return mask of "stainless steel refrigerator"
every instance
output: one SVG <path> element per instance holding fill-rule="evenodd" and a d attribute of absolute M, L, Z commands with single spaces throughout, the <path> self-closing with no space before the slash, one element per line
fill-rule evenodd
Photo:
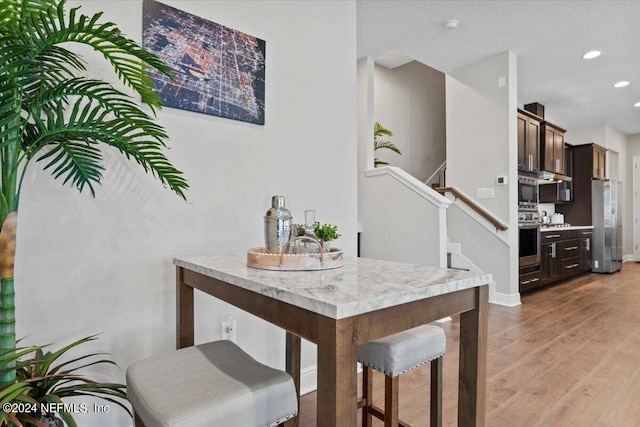
<path fill-rule="evenodd" d="M 612 273 L 621 269 L 623 256 L 622 249 L 622 196 L 621 183 L 617 181 L 605 180 L 592 180 L 592 223 L 594 227 L 593 236 L 593 272 L 604 273 Z"/>

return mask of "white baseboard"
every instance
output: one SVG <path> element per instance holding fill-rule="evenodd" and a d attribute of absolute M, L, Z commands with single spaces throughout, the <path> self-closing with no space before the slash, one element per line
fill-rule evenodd
<path fill-rule="evenodd" d="M 317 365 L 313 365 L 308 367 L 301 369 L 300 377 L 300 394 L 303 395 L 317 390 Z"/>
<path fill-rule="evenodd" d="M 490 296 L 489 301 L 490 303 L 509 307 L 513 307 L 517 306 L 521 304 L 520 293 L 510 294 L 506 294 L 495 292 Z"/>
<path fill-rule="evenodd" d="M 626 262 L 635 262 L 635 257 L 636 256 L 628 254 L 630 255 L 624 255 L 623 258 L 623 263 Z"/>

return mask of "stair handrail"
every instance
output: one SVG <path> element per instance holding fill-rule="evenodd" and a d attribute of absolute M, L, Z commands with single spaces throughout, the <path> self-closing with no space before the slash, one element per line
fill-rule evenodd
<path fill-rule="evenodd" d="M 504 223 L 471 199 L 463 193 L 458 189 L 454 187 L 439 187 L 434 190 L 443 195 L 448 192 L 454 195 L 455 199 L 459 199 L 462 201 L 473 210 L 488 221 L 495 226 L 497 231 L 504 231 L 508 229 L 508 225 Z"/>
<path fill-rule="evenodd" d="M 446 167 L 447 161 L 445 160 L 434 172 L 428 179 L 424 181 L 424 182 L 427 186 L 433 178 L 440 173 L 442 169 Z"/>

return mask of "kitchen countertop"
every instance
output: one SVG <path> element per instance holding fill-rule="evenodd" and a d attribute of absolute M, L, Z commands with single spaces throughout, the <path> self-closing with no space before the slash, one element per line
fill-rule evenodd
<path fill-rule="evenodd" d="M 541 232 L 557 231 L 574 230 L 588 229 L 592 229 L 595 227 L 593 226 L 578 226 L 558 227 L 545 227 L 543 224 L 540 229 Z"/>
<path fill-rule="evenodd" d="M 246 265 L 246 254 L 227 256 L 194 256 L 174 259 L 174 264 L 233 285 L 259 293 L 335 319 L 339 319 L 404 303 L 449 293 L 490 283 L 493 277 L 489 274 L 477 274 L 458 270 L 361 258 L 345 257 L 345 266 L 332 270 L 310 271 L 274 271 L 254 269 Z"/>

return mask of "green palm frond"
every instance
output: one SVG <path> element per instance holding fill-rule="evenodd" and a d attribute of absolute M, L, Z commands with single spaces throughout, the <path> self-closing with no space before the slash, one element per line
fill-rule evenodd
<path fill-rule="evenodd" d="M 393 135 L 392 131 L 385 128 L 378 122 L 377 121 L 374 125 L 374 138 L 388 137 L 392 137 Z"/>
<path fill-rule="evenodd" d="M 388 149 L 396 153 L 401 155 L 402 153 L 401 152 L 392 142 L 388 141 L 375 141 L 374 144 L 374 150 L 383 149 Z"/>
<path fill-rule="evenodd" d="M 45 161 L 45 169 L 50 170 L 55 178 L 62 178 L 64 183 L 71 183 L 81 191 L 86 187 L 95 195 L 95 184 L 99 184 L 104 170 L 100 144 L 112 145 L 128 158 L 132 158 L 145 169 L 183 198 L 188 185 L 181 172 L 172 166 L 163 153 L 168 136 L 161 126 L 153 122 L 153 117 L 129 96 L 105 82 L 77 77 L 78 73 L 86 71 L 83 61 L 77 54 L 59 45 L 70 42 L 87 45 L 100 52 L 111 65 L 119 79 L 138 93 L 154 115 L 161 104 L 161 100 L 153 90 L 153 83 L 145 69 L 155 69 L 164 74 L 170 75 L 168 67 L 154 54 L 146 51 L 133 41 L 124 37 L 113 22 L 101 22 L 101 12 L 91 16 L 82 15 L 76 7 L 65 14 L 66 0 L 0 0 L 0 125 L 0 149 L 10 146 L 20 137 L 19 146 L 22 150 L 21 161 Z"/>
<path fill-rule="evenodd" d="M 71 9 L 67 18 L 64 9 L 66 2 L 63 0 L 58 3 L 56 8 L 51 7 L 45 12 L 34 13 L 31 17 L 29 25 L 23 28 L 27 37 L 33 39 L 39 55 L 46 52 L 49 47 L 63 42 L 75 42 L 87 45 L 99 52 L 110 62 L 118 77 L 127 85 L 131 87 L 141 95 L 143 101 L 149 105 L 154 113 L 161 105 L 160 97 L 153 91 L 153 83 L 145 68 L 153 68 L 167 75 L 171 75 L 169 67 L 154 54 L 146 51 L 134 41 L 123 36 L 114 23 L 98 23 L 102 13 L 98 13 L 90 17 L 78 13 L 78 8 Z M 76 56 L 66 50 L 62 58 Z"/>
<path fill-rule="evenodd" d="M 383 127 L 379 122 L 376 122 L 374 126 L 374 151 L 380 149 L 388 149 L 402 156 L 401 150 L 390 141 L 386 140 L 382 140 L 383 137 L 392 137 L 393 135 L 392 131 Z M 388 165 L 389 163 L 381 160 L 377 158 L 374 158 L 374 167 Z"/>
<path fill-rule="evenodd" d="M 93 184 L 99 183 L 102 176 L 101 156 L 98 142 L 115 147 L 128 158 L 132 158 L 166 185 L 183 197 L 187 184 L 179 171 L 173 167 L 162 152 L 167 136 L 164 130 L 144 111 L 125 94 L 116 90 L 104 82 L 79 78 L 75 78 L 48 90 L 32 101 L 31 126 L 27 127 L 22 139 L 26 155 L 31 158 L 43 148 L 46 152 L 36 160 L 49 160 L 44 169 L 52 169 L 55 179 L 65 175 L 64 183 L 70 182 L 80 190 L 87 186 L 93 194 L 95 190 Z M 43 118 L 36 114 L 42 111 L 47 111 Z M 75 99 L 72 105 L 67 105 L 68 99 Z"/>

